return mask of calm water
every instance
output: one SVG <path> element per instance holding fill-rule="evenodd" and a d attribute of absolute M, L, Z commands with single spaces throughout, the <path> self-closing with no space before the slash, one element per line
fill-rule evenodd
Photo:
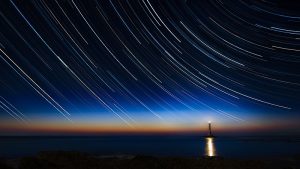
<path fill-rule="evenodd" d="M 251 158 L 269 157 L 299 155 L 300 153 L 300 137 L 219 137 L 209 140 L 200 136 L 100 136 L 95 137 L 0 137 L 0 157 L 18 157 L 28 155 L 33 155 L 40 151 L 56 150 L 79 151 L 91 153 L 97 155 L 118 155 L 127 154 L 134 155 L 139 154 L 157 156 L 190 156 L 194 157 L 208 155 L 216 155 L 226 157 Z"/>

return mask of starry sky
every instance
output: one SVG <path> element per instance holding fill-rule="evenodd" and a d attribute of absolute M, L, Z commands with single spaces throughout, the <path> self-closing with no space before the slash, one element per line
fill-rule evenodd
<path fill-rule="evenodd" d="M 4 0 L 0 6 L 0 134 L 49 133 L 156 132 L 181 132 L 206 130 L 207 121 L 212 121 L 216 130 L 220 132 L 265 132 L 284 131 L 299 132 L 300 86 L 300 13 L 297 7 L 289 1 L 270 0 L 266 1 L 238 1 L 212 0 L 208 1 L 186 0 L 98 0 L 82 1 L 78 0 L 28 1 Z"/>

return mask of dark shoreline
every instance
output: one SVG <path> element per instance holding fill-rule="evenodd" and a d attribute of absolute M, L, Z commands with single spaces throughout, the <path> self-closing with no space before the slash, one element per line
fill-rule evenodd
<path fill-rule="evenodd" d="M 256 159 L 240 159 L 234 158 L 212 157 L 158 157 L 139 155 L 125 155 L 97 156 L 87 153 L 72 151 L 43 151 L 34 156 L 30 156 L 12 159 L 0 159 L 0 168 L 3 169 L 200 169 L 205 168 L 224 169 L 292 169 L 300 168 L 300 155 L 291 157 Z"/>

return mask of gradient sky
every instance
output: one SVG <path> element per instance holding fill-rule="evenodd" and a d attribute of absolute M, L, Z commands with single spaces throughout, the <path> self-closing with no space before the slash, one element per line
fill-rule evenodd
<path fill-rule="evenodd" d="M 133 1 L 127 0 L 75 1 L 12 1 L 1 1 L 0 10 L 0 134 L 61 133 L 161 132 L 204 131 L 208 120 L 213 121 L 215 130 L 227 132 L 299 132 L 300 88 L 300 13 L 293 6 L 282 1 L 220 1 L 215 0 L 208 2 L 193 0 L 145 0 Z"/>

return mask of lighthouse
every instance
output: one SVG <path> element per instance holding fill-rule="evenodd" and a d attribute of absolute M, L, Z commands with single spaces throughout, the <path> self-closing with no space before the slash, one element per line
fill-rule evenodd
<path fill-rule="evenodd" d="M 209 132 L 208 137 L 214 137 L 212 133 L 212 130 L 211 121 L 208 122 L 208 126 Z"/>
<path fill-rule="evenodd" d="M 205 137 L 206 146 L 205 147 L 205 155 L 208 157 L 212 157 L 216 156 L 216 150 L 214 144 L 214 140 L 215 138 L 212 133 L 212 128 L 211 121 L 209 121 L 208 124 L 208 129 L 209 131 L 208 136 Z"/>

